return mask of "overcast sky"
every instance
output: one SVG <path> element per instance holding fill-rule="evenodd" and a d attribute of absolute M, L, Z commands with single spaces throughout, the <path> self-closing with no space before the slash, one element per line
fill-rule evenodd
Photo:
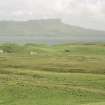
<path fill-rule="evenodd" d="M 0 0 L 0 20 L 25 20 L 38 19 L 55 18 L 59 18 L 66 23 L 72 24 L 75 25 L 84 26 L 88 28 L 92 28 L 105 30 L 105 0 Z"/>

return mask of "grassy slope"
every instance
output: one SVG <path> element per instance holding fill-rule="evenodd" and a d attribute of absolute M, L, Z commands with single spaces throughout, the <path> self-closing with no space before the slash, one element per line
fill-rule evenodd
<path fill-rule="evenodd" d="M 104 44 L 96 45 L 81 45 L 83 44 L 77 45 L 78 44 L 50 46 L 42 45 L 32 45 L 30 44 L 22 46 L 16 45 L 0 45 L 0 49 L 4 49 L 5 52 L 2 54 L 0 54 L 0 105 L 104 105 L 105 103 L 105 64 L 104 66 L 105 58 L 105 48 Z M 30 51 L 36 52 L 35 55 L 30 55 Z"/>

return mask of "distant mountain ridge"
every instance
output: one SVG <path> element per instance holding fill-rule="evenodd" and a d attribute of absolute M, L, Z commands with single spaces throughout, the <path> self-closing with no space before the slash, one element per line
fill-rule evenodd
<path fill-rule="evenodd" d="M 22 21 L 0 21 L 0 35 L 50 35 L 48 36 L 53 35 L 58 36 L 62 35 L 60 36 L 65 35 L 105 35 L 105 32 L 103 31 L 99 31 L 88 29 L 83 28 L 75 26 L 70 26 L 72 25 L 65 24 L 58 19 L 41 19 L 43 20 L 38 20 Z"/>

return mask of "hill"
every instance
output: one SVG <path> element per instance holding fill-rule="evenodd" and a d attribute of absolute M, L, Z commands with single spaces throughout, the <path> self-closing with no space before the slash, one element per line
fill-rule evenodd
<path fill-rule="evenodd" d="M 29 44 L 0 44 L 0 105 L 105 105 L 105 50 L 105 44 L 71 44 L 59 45 L 49 46 L 45 45 Z"/>
<path fill-rule="evenodd" d="M 58 19 L 47 19 L 45 20 L 38 20 L 22 21 L 0 21 L 0 35 L 53 35 L 57 36 L 61 35 L 59 36 L 64 35 L 105 35 L 105 32 L 103 31 L 98 31 L 89 29 L 85 29 L 80 27 L 68 25 L 63 23 L 63 22 Z"/>

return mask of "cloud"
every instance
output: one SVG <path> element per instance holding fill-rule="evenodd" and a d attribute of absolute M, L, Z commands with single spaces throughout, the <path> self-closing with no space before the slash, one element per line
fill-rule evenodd
<path fill-rule="evenodd" d="M 76 25 L 79 25 L 92 28 L 104 29 L 105 27 L 105 0 L 4 0 L 0 1 L 0 19 L 3 20 L 28 20 L 33 19 L 50 18 L 59 18 L 63 20 L 64 22 Z"/>

